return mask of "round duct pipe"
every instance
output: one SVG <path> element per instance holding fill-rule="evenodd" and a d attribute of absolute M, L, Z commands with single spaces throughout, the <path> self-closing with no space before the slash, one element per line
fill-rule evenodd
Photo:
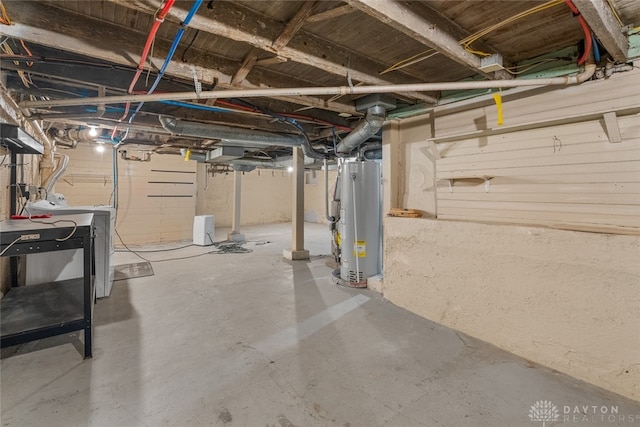
<path fill-rule="evenodd" d="M 163 116 L 159 117 L 160 123 L 164 129 L 174 134 L 186 136 L 220 140 L 222 145 L 232 145 L 258 148 L 271 146 L 294 147 L 301 147 L 305 156 L 312 158 L 325 158 L 326 154 L 318 152 L 312 147 L 307 138 L 303 135 L 293 135 L 272 133 L 261 131 L 243 129 L 227 126 L 185 121 Z"/>
<path fill-rule="evenodd" d="M 369 108 L 363 121 L 349 134 L 339 143 L 336 149 L 337 153 L 346 154 L 359 146 L 379 131 L 383 124 L 386 116 L 386 111 L 384 107 L 379 105 L 376 105 Z"/>

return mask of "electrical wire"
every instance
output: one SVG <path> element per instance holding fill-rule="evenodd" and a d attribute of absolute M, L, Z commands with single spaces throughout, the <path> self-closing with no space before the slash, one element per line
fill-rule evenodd
<path fill-rule="evenodd" d="M 478 31 L 460 40 L 459 43 L 469 52 L 482 56 L 490 56 L 489 53 L 478 51 L 471 48 L 472 44 L 481 38 L 494 31 L 504 26 L 512 23 L 520 19 L 562 4 L 564 0 L 552 0 L 517 14 L 498 23 Z M 389 72 L 398 70 L 417 63 L 432 57 L 440 53 L 432 49 L 430 49 L 397 62 L 381 72 L 380 74 L 385 74 Z"/>
<path fill-rule="evenodd" d="M 218 250 L 213 251 L 209 251 L 202 253 L 188 256 L 169 258 L 157 260 L 151 260 L 144 257 L 139 253 L 150 252 L 160 252 L 158 251 L 135 251 L 127 246 L 118 232 L 117 229 L 113 229 L 120 241 L 127 251 L 131 252 L 139 258 L 147 262 L 151 263 L 172 261 L 189 259 L 211 254 L 241 254 L 254 252 L 251 249 L 245 248 L 241 245 L 244 243 L 229 241 L 213 242 L 209 233 L 207 233 L 212 243 Z M 194 246 L 193 244 L 188 246 Z"/>
<path fill-rule="evenodd" d="M 562 4 L 563 0 L 551 0 L 529 9 L 499 22 L 462 39 L 460 42 L 467 51 L 482 56 L 490 56 L 490 54 L 485 52 L 473 50 L 470 46 L 476 41 L 490 33 L 496 30 L 512 23 L 520 19 Z"/>
<path fill-rule="evenodd" d="M 25 72 L 18 70 L 17 73 L 23 84 L 26 88 L 30 88 L 29 80 Z M 13 50 L 5 40 L 0 46 L 0 50 L 1 50 L 9 55 L 15 55 L 15 52 Z M 19 62 L 15 61 L 13 62 L 17 65 L 19 65 Z"/>
<path fill-rule="evenodd" d="M 0 253 L 0 257 L 5 254 L 8 250 L 10 248 L 16 243 L 21 240 L 21 236 L 20 236 L 6 246 Z"/>
<path fill-rule="evenodd" d="M 401 61 L 386 69 L 380 72 L 381 75 L 393 71 L 413 65 L 422 61 L 430 58 L 439 54 L 439 52 L 433 49 L 427 51 L 420 54 L 415 55 L 405 60 Z"/>
<path fill-rule="evenodd" d="M 182 62 L 185 63 L 187 62 L 186 57 L 187 52 L 189 51 L 195 42 L 201 30 L 197 29 L 194 34 L 193 38 L 192 39 L 186 47 L 183 52 L 181 58 Z"/>
<path fill-rule="evenodd" d="M 56 238 L 55 241 L 62 242 L 67 240 L 71 238 L 75 233 L 77 229 L 77 225 L 76 221 L 68 219 L 61 219 L 53 221 L 46 221 L 36 220 L 32 219 L 32 214 L 26 206 L 26 200 L 22 207 L 21 212 L 25 209 L 28 214 L 27 218 L 29 222 L 34 223 L 56 226 L 56 224 L 61 223 L 72 223 L 73 227 L 72 231 L 66 236 L 62 238 Z M 20 198 L 26 198 L 23 194 L 20 185 L 17 185 L 18 191 L 20 194 Z"/>
<path fill-rule="evenodd" d="M 524 64 L 506 68 L 504 70 L 513 75 L 519 75 L 536 68 L 546 63 L 550 62 L 554 62 L 558 60 L 558 58 L 548 58 L 541 60 L 531 64 Z"/>
<path fill-rule="evenodd" d="M 3 1 L 0 0 L 0 10 L 1 12 L 0 23 L 4 25 L 12 25 L 12 22 L 8 15 Z"/>
<path fill-rule="evenodd" d="M 75 233 L 77 229 L 77 223 L 73 220 L 62 219 L 50 222 L 35 220 L 31 219 L 31 215 L 30 214 L 28 220 L 33 223 L 43 224 L 47 225 L 51 225 L 55 226 L 57 224 L 62 222 L 71 223 L 73 224 L 73 228 L 71 232 L 66 236 L 62 238 L 56 238 L 55 241 L 62 242 L 70 239 Z M 28 212 L 28 207 L 27 210 Z"/>
<path fill-rule="evenodd" d="M 187 245 L 181 246 L 174 248 L 163 249 L 151 250 L 138 250 L 135 252 L 142 253 L 150 253 L 161 252 L 165 252 L 183 249 L 189 247 L 196 246 L 193 244 L 189 244 Z M 124 252 L 129 251 L 128 249 L 126 250 L 116 250 L 116 252 Z"/>
<path fill-rule="evenodd" d="M 20 41 L 21 45 L 26 52 L 29 57 L 32 57 L 33 55 L 29 48 L 26 45 L 24 41 L 25 40 L 20 39 Z M 26 63 L 28 67 L 32 67 L 33 66 L 33 62 L 31 61 Z"/>
<path fill-rule="evenodd" d="M 612 12 L 612 13 L 622 28 L 623 26 L 624 28 L 624 24 L 621 19 L 612 1 L 611 0 L 607 0 L 608 5 L 609 5 Z"/>

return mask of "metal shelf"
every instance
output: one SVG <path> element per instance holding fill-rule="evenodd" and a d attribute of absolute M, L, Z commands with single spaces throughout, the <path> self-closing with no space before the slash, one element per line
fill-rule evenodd
<path fill-rule="evenodd" d="M 80 330 L 84 330 L 84 358 L 92 357 L 92 333 L 93 303 L 95 299 L 95 292 L 93 280 L 93 213 L 50 218 L 37 222 L 26 220 L 9 220 L 0 222 L 0 251 L 7 249 L 2 256 L 6 257 L 79 248 L 83 248 L 84 264 L 83 277 L 67 280 L 20 287 L 13 285 L 0 302 L 0 347 L 5 347 Z"/>

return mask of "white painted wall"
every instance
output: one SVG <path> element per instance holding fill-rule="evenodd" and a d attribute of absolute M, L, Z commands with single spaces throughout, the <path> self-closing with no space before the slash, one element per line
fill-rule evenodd
<path fill-rule="evenodd" d="M 292 204 L 293 174 L 280 170 L 256 170 L 242 175 L 242 197 L 241 224 L 245 225 L 290 222 L 292 217 Z M 225 227 L 230 227 L 233 213 L 233 173 L 226 174 L 222 173 L 206 176 L 206 165 L 201 163 L 198 167 L 198 186 L 197 215 L 211 214 L 215 216 L 216 226 Z M 305 171 L 305 221 L 309 222 L 328 223 L 325 218 L 324 197 L 324 171 L 314 171 Z M 330 196 L 335 186 L 336 171 L 329 171 L 329 178 Z"/>
<path fill-rule="evenodd" d="M 395 207 L 420 209 L 441 219 L 385 218 L 384 296 L 393 302 L 423 316 L 479 338 L 531 360 L 634 399 L 640 399 L 640 242 L 640 115 L 640 71 L 619 74 L 606 81 L 596 81 L 529 96 L 514 97 L 504 102 L 506 128 L 496 131 L 495 106 L 490 103 L 470 109 L 451 106 L 438 108 L 433 118 L 423 115 L 384 128 L 385 170 L 398 169 L 398 174 L 385 177 L 385 202 Z M 619 122 L 624 141 L 611 144 L 601 118 L 606 111 L 622 112 Z M 599 231 L 595 233 L 557 230 L 544 227 Z M 494 177 L 487 192 L 482 176 Z M 542 227 L 504 225 L 508 223 L 529 224 Z M 445 180 L 453 179 L 453 192 Z M 464 221 L 445 221 L 444 217 Z"/>
<path fill-rule="evenodd" d="M 292 174 L 279 170 L 255 170 L 242 174 L 242 194 L 241 225 L 262 224 L 284 222 L 291 221 L 292 205 Z M 198 192 L 197 215 L 211 214 L 215 216 L 216 227 L 231 227 L 233 212 L 233 173 L 220 173 L 207 177 L 205 164 L 198 163 Z"/>
<path fill-rule="evenodd" d="M 324 171 L 306 171 L 304 191 L 305 191 L 305 221 L 326 224 L 330 224 L 326 219 Z M 337 175 L 337 171 L 330 170 L 328 179 L 329 195 L 330 202 L 334 193 Z"/>
<path fill-rule="evenodd" d="M 192 240 L 193 217 L 195 213 L 195 184 L 196 176 L 194 162 L 184 162 L 180 156 L 153 154 L 150 162 L 118 160 L 119 192 L 116 229 L 126 244 L 140 244 L 186 240 Z M 69 206 L 100 205 L 108 205 L 112 203 L 113 183 L 111 150 L 108 146 L 104 153 L 96 153 L 94 144 L 84 143 L 75 149 L 59 150 L 70 157 L 69 167 L 56 186 L 55 191 L 64 194 Z M 136 146 L 125 146 L 130 155 L 140 156 Z M 119 238 L 115 240 L 116 245 L 120 244 Z"/>

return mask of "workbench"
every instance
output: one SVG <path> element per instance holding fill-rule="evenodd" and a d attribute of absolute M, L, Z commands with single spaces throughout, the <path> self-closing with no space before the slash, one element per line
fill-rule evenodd
<path fill-rule="evenodd" d="M 12 283 L 8 292 L 0 301 L 0 344 L 2 348 L 75 331 L 84 330 L 84 358 L 92 358 L 92 324 L 95 295 L 93 280 L 93 213 L 73 215 L 57 216 L 40 219 L 11 219 L 0 222 L 0 254 L 4 257 L 13 257 L 37 253 L 68 250 L 83 248 L 83 274 L 81 278 L 18 287 L 16 283 Z"/>

